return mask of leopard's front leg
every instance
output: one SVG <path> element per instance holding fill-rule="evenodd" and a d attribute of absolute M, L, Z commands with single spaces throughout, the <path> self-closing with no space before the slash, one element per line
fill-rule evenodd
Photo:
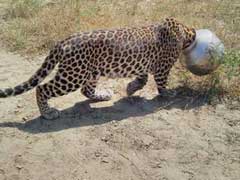
<path fill-rule="evenodd" d="M 154 74 L 154 79 L 156 83 L 159 95 L 162 97 L 173 97 L 177 95 L 175 94 L 177 94 L 175 90 L 172 90 L 166 89 L 168 78 L 170 71 L 170 70 L 172 66 L 161 66 Z"/>

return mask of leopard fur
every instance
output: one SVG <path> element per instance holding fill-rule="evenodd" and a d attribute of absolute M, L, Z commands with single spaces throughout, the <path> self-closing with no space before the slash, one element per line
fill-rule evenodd
<path fill-rule="evenodd" d="M 57 118 L 59 114 L 57 110 L 48 106 L 48 100 L 53 97 L 62 96 L 81 88 L 82 94 L 91 99 L 100 100 L 110 100 L 112 95 L 108 92 L 96 92 L 95 89 L 100 76 L 104 76 L 112 78 L 119 77 L 125 77 L 136 76 L 136 79 L 128 84 L 127 93 L 129 96 L 133 94 L 138 90 L 143 88 L 147 81 L 149 73 L 153 74 L 159 93 L 163 92 L 166 86 L 168 77 L 170 70 L 179 57 L 182 51 L 190 45 L 195 40 L 196 34 L 195 30 L 184 25 L 173 18 L 166 18 L 162 23 L 141 27 L 117 29 L 115 30 L 99 30 L 91 32 L 86 32 L 75 34 L 62 41 L 57 43 L 46 58 L 44 62 L 34 75 L 27 81 L 13 88 L 9 88 L 4 90 L 0 90 L 0 98 L 19 95 L 36 87 L 36 94 L 37 102 L 41 115 L 47 119 L 53 119 Z M 39 85 L 51 72 L 58 63 L 58 70 L 54 78 L 45 84 Z"/>

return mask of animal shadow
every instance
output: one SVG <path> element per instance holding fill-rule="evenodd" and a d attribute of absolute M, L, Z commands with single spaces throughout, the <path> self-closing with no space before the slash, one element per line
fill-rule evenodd
<path fill-rule="evenodd" d="M 174 90 L 177 92 L 177 96 L 173 97 L 163 97 L 157 96 L 152 99 L 146 99 L 142 97 L 135 96 L 131 97 L 125 97 L 115 102 L 112 106 L 108 107 L 91 108 L 91 104 L 96 102 L 88 100 L 78 103 L 71 107 L 66 109 L 62 110 L 60 114 L 60 118 L 53 121 L 44 120 L 41 116 L 23 123 L 15 122 L 8 122 L 0 123 L 0 127 L 10 127 L 17 128 L 20 130 L 34 134 L 60 131 L 65 129 L 103 124 L 112 121 L 121 121 L 121 120 L 133 117 L 140 117 L 159 111 L 163 109 L 168 110 L 173 108 L 180 109 L 184 110 L 197 108 L 202 106 L 207 103 L 207 98 L 206 93 L 196 91 L 188 88 L 181 87 Z"/>

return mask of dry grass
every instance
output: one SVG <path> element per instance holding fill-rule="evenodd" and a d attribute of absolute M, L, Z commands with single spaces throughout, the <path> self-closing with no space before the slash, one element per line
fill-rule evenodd
<path fill-rule="evenodd" d="M 121 1 L 113 0 L 109 1 L 103 0 L 57 0 L 53 1 L 45 0 L 13 0 L 8 3 L 6 15 L 7 20 L 1 31 L 1 36 L 13 50 L 23 50 L 26 52 L 39 52 L 39 50 L 46 50 L 51 46 L 53 42 L 63 38 L 74 32 L 105 28 L 114 28 L 126 26 L 137 26 L 157 22 L 168 16 L 173 16 L 184 22 L 197 28 L 207 28 L 211 29 L 219 35 L 228 48 L 239 48 L 240 34 L 240 3 L 236 0 L 232 0 L 230 4 L 228 0 L 219 1 L 215 0 L 204 0 L 200 1 L 190 0 L 125 0 Z"/>
<path fill-rule="evenodd" d="M 185 23 L 196 28 L 208 28 L 215 32 L 223 41 L 229 52 L 226 56 L 226 63 L 212 75 L 201 78 L 192 75 L 177 65 L 177 77 L 173 82 L 177 82 L 181 84 L 200 84 L 201 87 L 208 88 L 211 93 L 219 95 L 226 93 L 236 97 L 240 95 L 240 90 L 239 86 L 240 82 L 239 74 L 228 74 L 231 72 L 239 72 L 240 60 L 239 50 L 240 46 L 240 5 L 239 0 L 231 0 L 231 4 L 228 0 L 203 0 L 201 1 L 193 0 L 124 0 L 120 1 L 116 0 L 52 0 L 14 0 L 10 1 L 2 0 L 0 2 L 5 2 L 7 5 L 5 16 L 5 21 L 0 31 L 0 36 L 2 40 L 11 50 L 18 51 L 25 53 L 34 53 L 45 52 L 56 41 L 61 39 L 75 32 L 106 28 L 116 28 L 126 26 L 136 26 L 158 22 L 168 16 L 173 16 Z"/>

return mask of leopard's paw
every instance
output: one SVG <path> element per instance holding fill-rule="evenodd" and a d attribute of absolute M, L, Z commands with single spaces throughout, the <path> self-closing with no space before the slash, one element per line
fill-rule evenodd
<path fill-rule="evenodd" d="M 171 97 L 172 98 L 177 96 L 177 91 L 176 90 L 166 89 L 163 89 L 159 90 L 159 96 L 162 97 Z"/>
<path fill-rule="evenodd" d="M 130 96 L 132 95 L 137 91 L 143 88 L 144 85 L 139 82 L 138 80 L 135 80 L 131 82 L 127 85 L 127 89 L 126 92 L 127 90 L 127 95 Z"/>
<path fill-rule="evenodd" d="M 99 101 L 106 101 L 111 100 L 112 96 L 113 96 L 113 92 L 111 90 L 107 89 L 106 90 L 102 90 L 96 91 L 96 92 L 93 98 L 92 99 Z"/>
<path fill-rule="evenodd" d="M 54 120 L 58 118 L 59 118 L 60 114 L 59 110 L 58 110 L 54 108 L 50 108 L 50 109 L 43 113 L 42 116 L 44 119 L 49 120 Z"/>

